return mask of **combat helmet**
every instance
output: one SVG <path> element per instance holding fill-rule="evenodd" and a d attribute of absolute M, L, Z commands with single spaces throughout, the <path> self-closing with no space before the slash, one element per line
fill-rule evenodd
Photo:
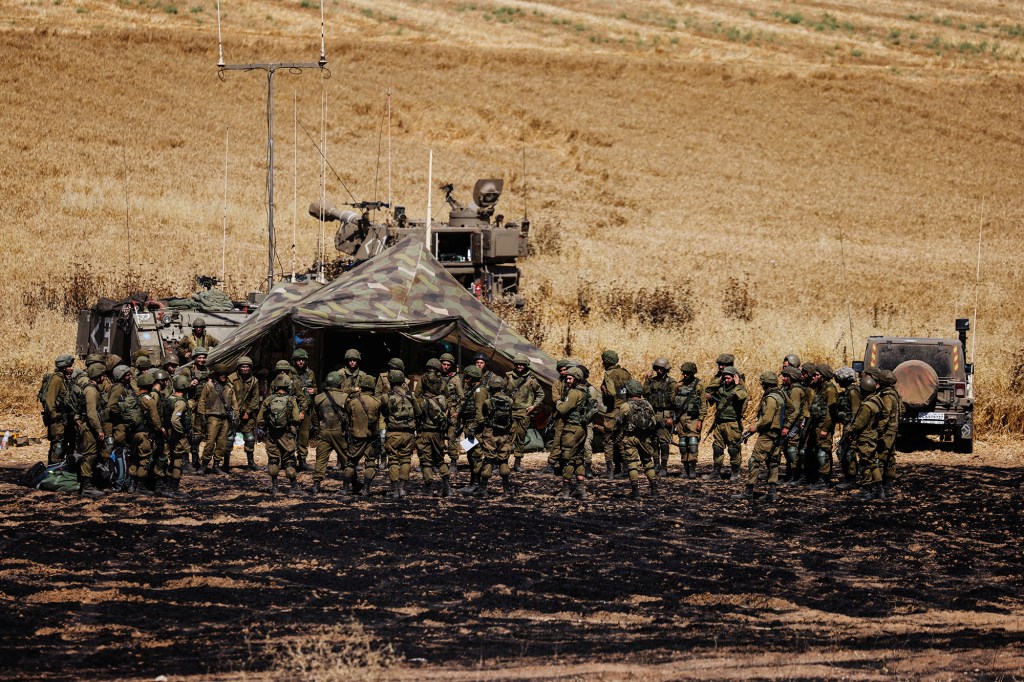
<path fill-rule="evenodd" d="M 86 373 L 89 379 L 97 379 L 106 373 L 106 368 L 104 364 L 100 363 L 92 363 L 87 366 Z"/>
<path fill-rule="evenodd" d="M 436 358 L 430 358 L 426 363 L 425 367 L 429 370 L 442 371 L 441 362 Z"/>
<path fill-rule="evenodd" d="M 370 390 L 374 389 L 376 385 L 374 377 L 368 374 L 361 374 L 358 383 L 358 387 L 361 389 L 365 389 Z"/>
<path fill-rule="evenodd" d="M 787 355 L 783 358 L 783 362 L 788 364 L 790 366 L 797 368 L 801 368 L 801 361 L 798 355 L 792 353 Z"/>
<path fill-rule="evenodd" d="M 860 377 L 859 386 L 862 392 L 866 393 L 870 393 L 878 389 L 878 382 L 873 376 L 866 374 Z"/>
<path fill-rule="evenodd" d="M 126 365 L 121 364 L 116 366 L 112 371 L 112 377 L 114 381 L 119 382 L 130 372 L 130 368 Z"/>
<path fill-rule="evenodd" d="M 156 369 L 152 374 L 156 382 L 160 382 L 162 386 L 166 386 L 171 377 L 169 373 L 162 369 Z"/>
<path fill-rule="evenodd" d="M 619 363 L 619 356 L 617 352 L 613 350 L 606 350 L 601 353 L 601 359 L 603 364 L 609 366 L 613 366 Z"/>
<path fill-rule="evenodd" d="M 291 358 L 293 361 L 298 360 L 308 360 L 309 358 L 308 352 L 305 349 L 299 348 L 293 351 Z"/>
<path fill-rule="evenodd" d="M 180 365 L 180 359 L 177 354 L 172 353 L 163 357 L 161 361 L 161 366 L 165 366 L 169 364 Z"/>
<path fill-rule="evenodd" d="M 246 365 L 252 367 L 253 363 L 252 359 L 247 356 L 241 356 L 236 362 L 236 369 Z"/>
<path fill-rule="evenodd" d="M 880 386 L 887 387 L 895 386 L 897 382 L 897 379 L 894 373 L 890 370 L 881 370 L 877 379 L 877 381 Z"/>
<path fill-rule="evenodd" d="M 405 382 L 406 378 L 403 371 L 396 369 L 390 369 L 387 374 L 387 378 L 392 387 L 399 386 Z"/>
<path fill-rule="evenodd" d="M 556 370 L 560 370 L 568 368 L 572 362 L 567 358 L 560 358 L 556 363 Z"/>
<path fill-rule="evenodd" d="M 671 369 L 670 362 L 667 358 L 662 357 L 658 357 L 653 361 L 652 366 L 653 369 L 662 369 L 668 371 Z"/>
<path fill-rule="evenodd" d="M 464 368 L 463 373 L 466 376 L 472 379 L 478 380 L 482 379 L 482 373 L 479 367 L 474 364 L 473 365 L 469 365 Z"/>
<path fill-rule="evenodd" d="M 725 353 L 723 353 L 716 358 L 716 364 L 722 366 L 733 366 L 735 359 L 734 355 Z"/>
<path fill-rule="evenodd" d="M 56 358 L 55 363 L 55 367 L 58 369 L 65 369 L 73 366 L 75 358 L 71 355 L 67 354 L 62 354 Z"/>
<path fill-rule="evenodd" d="M 148 355 L 139 355 L 134 361 L 134 368 L 141 370 L 149 370 L 152 366 L 152 361 Z"/>
<path fill-rule="evenodd" d="M 150 373 L 145 373 L 136 378 L 136 385 L 140 388 L 144 389 L 147 388 L 151 388 L 156 382 L 154 375 Z"/>
<path fill-rule="evenodd" d="M 274 371 L 277 372 L 292 372 L 295 370 L 292 366 L 288 361 L 284 360 L 280 360 L 275 364 Z"/>
<path fill-rule="evenodd" d="M 190 382 L 188 377 L 184 375 L 179 375 L 174 378 L 173 383 L 173 391 L 183 392 L 189 388 Z"/>
<path fill-rule="evenodd" d="M 445 352 L 439 358 L 440 363 L 447 362 L 454 366 L 455 360 L 454 356 L 450 353 Z"/>
<path fill-rule="evenodd" d="M 340 373 L 336 371 L 331 371 L 333 372 L 328 373 L 325 379 L 324 383 L 325 387 L 330 388 L 336 388 L 340 386 L 342 381 L 342 378 Z"/>
<path fill-rule="evenodd" d="M 847 386 L 853 383 L 856 379 L 856 373 L 852 368 L 844 366 L 835 370 L 833 375 L 836 381 L 842 386 Z"/>
<path fill-rule="evenodd" d="M 760 376 L 760 383 L 764 386 L 778 386 L 779 383 L 777 373 L 770 371 L 764 371 Z"/>
<path fill-rule="evenodd" d="M 638 397 L 643 395 L 643 386 L 637 379 L 630 379 L 626 383 L 624 388 L 627 396 L 632 397 Z"/>
<path fill-rule="evenodd" d="M 680 373 L 688 373 L 696 376 L 697 371 L 697 367 L 695 363 L 691 361 L 686 361 L 681 363 L 680 368 Z"/>
<path fill-rule="evenodd" d="M 822 376 L 823 380 L 828 381 L 832 380 L 834 375 L 832 370 L 828 364 L 820 363 L 815 366 L 817 370 Z"/>
<path fill-rule="evenodd" d="M 581 368 L 577 366 L 572 366 L 567 369 L 566 375 L 574 378 L 574 380 L 578 382 L 583 381 L 584 377 L 583 373 Z"/>
<path fill-rule="evenodd" d="M 196 359 L 201 356 L 209 356 L 209 350 L 204 347 L 200 346 L 193 349 L 192 357 Z"/>
<path fill-rule="evenodd" d="M 197 317 L 192 320 L 191 325 L 193 329 L 206 329 L 206 324 L 205 319 L 201 317 Z"/>
<path fill-rule="evenodd" d="M 491 389 L 500 391 L 505 389 L 507 385 L 506 379 L 500 375 L 495 373 L 490 375 L 488 382 L 488 388 Z"/>
<path fill-rule="evenodd" d="M 404 361 L 400 358 L 395 357 L 388 360 L 387 367 L 391 370 L 396 370 L 404 372 L 405 368 Z"/>
<path fill-rule="evenodd" d="M 513 365 L 523 365 L 527 368 L 531 367 L 530 366 L 530 359 L 524 354 L 520 353 L 515 355 L 512 361 Z"/>
<path fill-rule="evenodd" d="M 361 354 L 358 350 L 354 348 L 347 349 L 344 354 L 344 359 L 346 362 L 350 360 L 362 361 Z"/>
<path fill-rule="evenodd" d="M 99 363 L 103 363 L 104 359 L 102 355 L 98 353 L 93 353 L 88 355 L 84 357 L 84 362 L 87 367 L 91 364 Z M 144 354 L 146 351 L 139 351 Z"/>
<path fill-rule="evenodd" d="M 482 360 L 486 362 L 490 362 L 488 356 L 482 352 L 479 352 L 474 355 L 473 360 L 474 363 L 479 360 Z"/>
<path fill-rule="evenodd" d="M 790 378 L 793 382 L 801 381 L 802 377 L 801 371 L 794 366 L 791 365 L 783 368 L 780 373 L 784 376 Z"/>
<path fill-rule="evenodd" d="M 273 381 L 271 385 L 274 390 L 287 389 L 291 389 L 291 381 L 285 376 L 277 376 Z"/>

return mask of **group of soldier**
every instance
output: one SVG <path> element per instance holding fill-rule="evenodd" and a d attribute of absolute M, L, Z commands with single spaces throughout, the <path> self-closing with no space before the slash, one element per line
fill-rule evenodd
<path fill-rule="evenodd" d="M 526 356 L 517 355 L 505 375 L 491 370 L 483 353 L 461 371 L 449 352 L 427 361 L 415 381 L 408 380 L 402 359 L 392 358 L 377 376 L 363 371 L 358 349 L 346 350 L 342 366 L 327 374 L 321 389 L 301 347 L 273 367 L 268 387 L 258 380 L 249 357 L 207 367 L 206 356 L 217 343 L 198 319 L 193 330 L 157 368 L 143 352 L 127 365 L 116 355 L 85 357 L 85 369 L 74 369 L 75 357 L 63 354 L 42 380 L 39 396 L 50 443 L 49 462 L 71 461 L 78 470 L 82 496 L 103 496 L 92 477 L 118 450 L 127 457 L 131 493 L 179 497 L 182 471 L 203 475 L 229 472 L 232 446 L 240 433 L 248 470 L 258 470 L 254 457 L 257 440 L 265 442 L 271 496 L 279 494 L 278 479 L 283 471 L 292 493 L 305 493 L 298 479 L 313 448 L 312 494 L 320 494 L 334 452 L 344 494 L 368 496 L 379 470 L 386 471 L 392 498 L 408 496 L 414 451 L 427 495 L 446 497 L 453 493 L 453 477 L 463 451 L 469 460 L 469 481 L 457 492 L 482 498 L 491 496 L 491 480 L 497 473 L 504 495 L 514 495 L 513 472 L 520 472 L 529 429 L 544 413 L 545 393 Z M 712 438 L 713 462 L 707 478 L 726 481 L 740 475 L 742 443 L 754 438 L 740 499 L 754 499 L 757 483 L 767 482 L 767 501 L 776 501 L 778 482 L 839 490 L 864 487 L 863 496 L 872 500 L 890 495 L 895 477 L 894 447 L 900 404 L 892 372 L 870 370 L 858 379 L 852 369 L 805 363 L 788 354 L 779 372 L 768 371 L 759 376 L 762 392 L 754 421 L 742 427 L 749 392 L 731 354 L 717 357 L 718 373 L 709 381 L 699 380 L 694 362 L 682 362 L 678 379 L 672 378 L 669 360 L 659 357 L 638 381 L 609 349 L 601 355 L 604 373 L 600 383 L 591 384 L 589 368 L 572 359 L 559 360 L 552 396 L 555 408 L 547 423 L 548 467 L 543 471 L 558 478 L 557 497 L 587 499 L 596 439 L 600 436 L 605 462 L 603 477 L 629 479 L 631 498 L 640 498 L 640 477 L 646 478 L 652 495 L 659 495 L 659 479 L 667 476 L 671 445 L 678 447 L 684 478 L 696 478 L 698 448 L 703 438 Z M 840 466 L 834 476 L 834 452 Z M 190 364 L 179 368 L 180 355 Z"/>

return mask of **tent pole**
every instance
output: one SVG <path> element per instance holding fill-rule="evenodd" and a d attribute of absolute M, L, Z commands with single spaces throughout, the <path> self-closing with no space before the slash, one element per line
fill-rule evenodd
<path fill-rule="evenodd" d="M 428 186 L 426 226 L 425 233 L 425 246 L 429 252 L 431 243 L 432 205 L 432 148 L 428 156 Z"/>

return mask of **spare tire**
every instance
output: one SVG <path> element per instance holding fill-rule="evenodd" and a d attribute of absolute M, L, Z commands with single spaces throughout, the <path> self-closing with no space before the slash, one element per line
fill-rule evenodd
<path fill-rule="evenodd" d="M 931 405 L 935 398 L 938 386 L 938 376 L 935 370 L 926 362 L 919 360 L 907 360 L 896 367 L 893 371 L 897 379 L 896 389 L 907 408 L 915 409 L 923 409 Z"/>

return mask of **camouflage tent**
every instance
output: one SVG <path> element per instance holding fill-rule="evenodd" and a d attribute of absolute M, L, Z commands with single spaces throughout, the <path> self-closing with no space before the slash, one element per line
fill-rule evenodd
<path fill-rule="evenodd" d="M 265 311 L 266 304 L 210 355 L 209 362 L 232 360 L 247 351 L 282 319 L 289 316 L 294 326 L 321 332 L 321 339 L 327 338 L 324 334 L 365 332 L 398 334 L 415 342 L 426 344 L 447 342 L 462 349 L 465 363 L 473 353 L 483 352 L 489 356 L 492 370 L 501 371 L 511 369 L 511 358 L 520 353 L 530 358 L 533 372 L 549 387 L 557 375 L 552 358 L 515 332 L 460 285 L 417 239 L 408 238 L 318 290 L 283 304 Z"/>

